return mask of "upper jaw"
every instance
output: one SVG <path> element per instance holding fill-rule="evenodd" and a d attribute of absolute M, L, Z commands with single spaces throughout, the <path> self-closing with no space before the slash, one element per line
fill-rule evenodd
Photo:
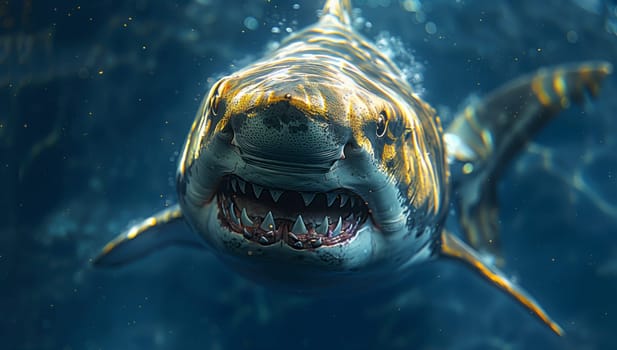
<path fill-rule="evenodd" d="M 345 160 L 337 162 L 327 172 L 303 173 L 290 171 L 282 172 L 265 168 L 245 162 L 234 146 L 224 141 L 209 147 L 194 164 L 196 168 L 186 185 L 187 202 L 196 207 L 213 202 L 217 204 L 221 224 L 247 240 L 267 245 L 282 241 L 297 249 L 309 249 L 348 242 L 354 238 L 359 228 L 369 223 L 376 232 L 386 233 L 400 231 L 405 222 L 401 202 L 391 199 L 399 197 L 395 185 L 381 170 L 374 166 L 371 156 L 362 152 L 349 152 Z M 261 196 L 255 196 L 255 185 L 262 188 Z M 313 200 L 305 206 L 303 200 L 314 194 Z M 244 208 L 249 220 L 242 220 Z M 273 195 L 280 195 L 278 202 L 274 200 Z M 327 228 L 323 223 L 325 217 L 328 223 Z M 271 220 L 267 215 L 271 211 Z M 244 182 L 244 193 L 241 186 Z M 344 200 L 343 208 L 339 207 Z M 304 227 L 298 221 L 303 221 Z"/>

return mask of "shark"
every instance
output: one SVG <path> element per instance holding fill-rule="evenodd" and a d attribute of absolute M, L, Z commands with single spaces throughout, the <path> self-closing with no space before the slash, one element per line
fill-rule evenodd
<path fill-rule="evenodd" d="M 132 226 L 108 243 L 93 261 L 96 266 L 119 266 L 176 243 L 206 248 L 239 273 L 253 280 L 299 290 L 325 290 L 339 287 L 380 285 L 408 274 L 424 262 L 446 258 L 464 264 L 526 308 L 559 336 L 565 332 L 523 288 L 508 278 L 500 266 L 497 184 L 506 167 L 544 125 L 573 103 L 581 103 L 598 94 L 604 78 L 612 72 L 610 63 L 598 61 L 566 64 L 539 70 L 511 81 L 461 111 L 446 127 L 435 110 L 414 91 L 398 66 L 369 40 L 352 28 L 350 0 L 326 0 L 318 22 L 285 38 L 277 48 L 245 67 L 219 79 L 205 95 L 188 134 L 177 168 L 177 202 Z M 445 227 L 450 209 L 455 208 L 457 229 Z"/>

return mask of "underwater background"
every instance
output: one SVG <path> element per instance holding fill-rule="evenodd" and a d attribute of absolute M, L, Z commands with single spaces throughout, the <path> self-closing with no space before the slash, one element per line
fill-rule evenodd
<path fill-rule="evenodd" d="M 200 101 L 214 80 L 254 60 L 288 34 L 314 22 L 323 1 L 273 1 L 205 0 L 165 1 L 140 0 L 54 1 L 0 1 L 0 349 L 426 349 L 617 349 L 617 77 L 609 76 L 598 100 L 568 109 L 544 129 L 526 152 L 510 165 L 500 185 L 501 225 L 506 271 L 528 290 L 566 331 L 566 336 L 559 338 L 524 309 L 463 266 L 447 261 L 424 264 L 394 287 L 310 299 L 278 292 L 245 280 L 205 252 L 171 247 L 121 269 L 94 269 L 89 263 L 102 246 L 130 224 L 174 202 L 176 160 Z M 585 60 L 617 61 L 617 3 L 599 0 L 491 1 L 467 0 L 355 0 L 355 28 L 393 54 L 423 98 L 436 107 L 446 124 L 459 109 L 507 81 L 543 66 Z"/>

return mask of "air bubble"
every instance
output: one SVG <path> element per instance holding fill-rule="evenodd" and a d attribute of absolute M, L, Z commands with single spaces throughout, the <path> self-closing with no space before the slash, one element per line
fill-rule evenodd
<path fill-rule="evenodd" d="M 425 30 L 428 34 L 432 35 L 436 33 L 437 29 L 436 24 L 433 22 L 427 22 L 425 26 Z"/>
<path fill-rule="evenodd" d="M 245 27 L 250 30 L 255 30 L 258 28 L 259 24 L 256 18 L 252 17 L 253 16 L 249 16 L 244 19 L 244 23 L 243 21 Z"/>

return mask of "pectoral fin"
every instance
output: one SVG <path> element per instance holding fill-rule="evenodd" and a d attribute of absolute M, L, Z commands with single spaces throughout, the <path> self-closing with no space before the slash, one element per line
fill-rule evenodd
<path fill-rule="evenodd" d="M 188 245 L 198 247 L 204 247 L 198 240 L 195 234 L 190 231 L 183 218 L 179 205 L 174 205 L 134 225 L 111 241 L 103 248 L 101 253 L 94 259 L 93 264 L 97 266 L 114 266 L 121 265 L 144 256 L 165 246 L 177 244 Z"/>
<path fill-rule="evenodd" d="M 474 250 L 455 236 L 444 230 L 441 235 L 440 246 L 440 252 L 442 256 L 458 260 L 463 262 L 468 266 L 478 272 L 491 283 L 512 297 L 534 314 L 556 333 L 561 336 L 565 333 L 562 328 L 548 316 L 546 312 L 540 307 L 538 303 L 521 288 L 508 279 L 499 269 L 484 262 L 476 251 Z"/>
<path fill-rule="evenodd" d="M 565 65 L 540 70 L 533 74 L 511 81 L 487 96 L 478 103 L 467 107 L 464 112 L 457 116 L 446 132 L 445 139 L 456 191 L 456 202 L 461 224 L 468 242 L 475 249 L 495 255 L 499 258 L 499 232 L 498 225 L 497 184 L 502 172 L 510 161 L 545 124 L 573 102 L 583 102 L 587 96 L 596 96 L 599 92 L 602 82 L 612 70 L 612 66 L 606 62 L 585 62 L 587 63 Z"/>

